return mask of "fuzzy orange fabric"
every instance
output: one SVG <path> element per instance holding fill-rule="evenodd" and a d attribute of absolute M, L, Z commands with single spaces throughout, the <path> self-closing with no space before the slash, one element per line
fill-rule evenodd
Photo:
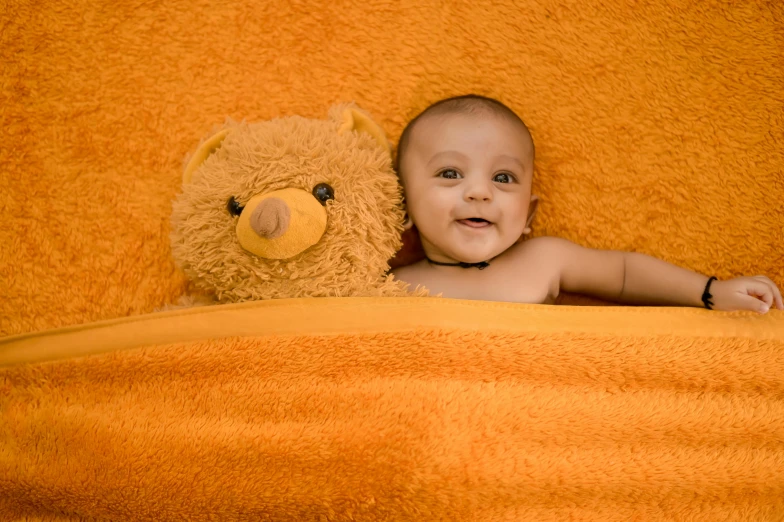
<path fill-rule="evenodd" d="M 783 520 L 784 512 L 784 311 L 765 315 L 660 308 L 564 307 L 409 298 L 323 299 L 261 301 L 147 315 L 0 341 L 0 519 L 33 521 L 100 520 L 616 520 Z"/>
<path fill-rule="evenodd" d="M 352 100 L 371 113 L 394 141 L 407 120 L 435 99 L 472 91 L 497 97 L 515 109 L 530 125 L 538 148 L 535 189 L 544 199 L 534 235 L 560 235 L 588 246 L 641 251 L 719 277 L 765 273 L 784 287 L 783 211 L 784 206 L 784 3 L 769 0 L 688 2 L 657 0 L 642 4 L 619 0 L 467 2 L 429 3 L 409 0 L 387 5 L 359 0 L 263 3 L 246 0 L 224 3 L 202 1 L 120 2 L 69 0 L 47 3 L 18 0 L 0 13 L 0 260 L 0 334 L 13 334 L 152 311 L 186 291 L 184 277 L 175 270 L 168 243 L 170 204 L 180 185 L 183 159 L 212 128 L 229 117 L 257 121 L 291 113 L 318 119 L 331 104 Z"/>

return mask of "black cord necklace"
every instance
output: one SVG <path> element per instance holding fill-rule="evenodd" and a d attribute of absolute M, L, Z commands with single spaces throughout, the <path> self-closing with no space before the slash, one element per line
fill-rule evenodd
<path fill-rule="evenodd" d="M 458 266 L 462 268 L 478 268 L 480 271 L 486 268 L 490 265 L 489 261 L 485 261 L 474 263 L 464 263 L 466 262 L 450 263 L 438 262 L 426 257 L 426 259 L 430 264 L 442 266 Z"/>

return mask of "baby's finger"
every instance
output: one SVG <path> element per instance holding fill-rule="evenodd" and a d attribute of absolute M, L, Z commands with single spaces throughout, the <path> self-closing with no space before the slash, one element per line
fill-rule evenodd
<path fill-rule="evenodd" d="M 742 295 L 742 294 L 738 296 L 738 310 L 746 310 L 753 311 L 765 314 L 769 309 L 769 305 L 763 301 L 752 295 Z"/>
<path fill-rule="evenodd" d="M 784 299 L 782 298 L 782 294 L 779 288 L 775 284 L 772 280 L 765 276 L 757 276 L 754 278 L 763 281 L 767 283 L 773 293 L 774 300 L 778 309 L 784 310 Z"/>
<path fill-rule="evenodd" d="M 747 294 L 763 301 L 766 307 L 763 313 L 767 311 L 773 303 L 773 292 L 770 285 L 765 282 L 758 279 L 752 279 L 746 287 Z"/>

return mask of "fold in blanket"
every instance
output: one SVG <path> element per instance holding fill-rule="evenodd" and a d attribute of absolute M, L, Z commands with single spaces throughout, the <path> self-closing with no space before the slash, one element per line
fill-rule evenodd
<path fill-rule="evenodd" d="M 167 312 L 5 339 L 0 345 L 0 512 L 2 520 L 428 520 L 432 519 L 631 520 L 782 520 L 784 514 L 784 313 L 772 312 L 764 316 L 685 309 L 556 307 L 427 299 L 303 299 L 259 302 Z"/>

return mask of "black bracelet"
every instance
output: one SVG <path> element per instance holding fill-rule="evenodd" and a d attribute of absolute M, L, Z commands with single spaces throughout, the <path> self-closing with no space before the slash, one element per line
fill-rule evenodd
<path fill-rule="evenodd" d="M 705 307 L 710 310 L 714 303 L 709 300 L 713 298 L 709 291 L 712 281 L 717 280 L 716 276 L 711 276 L 706 284 L 705 289 L 702 295 L 702 301 Z"/>

